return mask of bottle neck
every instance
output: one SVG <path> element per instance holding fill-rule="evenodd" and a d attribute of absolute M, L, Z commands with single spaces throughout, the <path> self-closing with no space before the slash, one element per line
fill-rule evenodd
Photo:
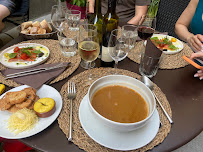
<path fill-rule="evenodd" d="M 113 14 L 116 13 L 116 4 L 117 0 L 108 0 L 108 12 Z"/>
<path fill-rule="evenodd" d="M 97 14 L 101 14 L 101 0 L 95 0 L 94 13 Z"/>

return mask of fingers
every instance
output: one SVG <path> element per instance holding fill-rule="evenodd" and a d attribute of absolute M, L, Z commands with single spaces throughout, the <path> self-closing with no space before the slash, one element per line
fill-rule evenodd
<path fill-rule="evenodd" d="M 201 70 L 197 71 L 197 73 L 193 76 L 195 77 L 199 77 L 200 81 L 201 80 L 203 79 L 203 71 Z"/>
<path fill-rule="evenodd" d="M 195 35 L 189 38 L 188 42 L 195 50 L 196 51 L 201 51 L 203 46 L 202 41 L 203 43 L 203 35 L 198 34 L 196 35 Z"/>
<path fill-rule="evenodd" d="M 190 58 L 192 59 L 200 57 L 203 57 L 203 52 L 201 51 L 197 51 L 199 52 L 193 53 L 191 54 Z"/>

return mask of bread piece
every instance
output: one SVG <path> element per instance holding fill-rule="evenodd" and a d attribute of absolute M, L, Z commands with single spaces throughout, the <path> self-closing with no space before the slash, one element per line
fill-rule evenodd
<path fill-rule="evenodd" d="M 41 28 L 40 22 L 38 21 L 36 21 L 33 23 L 32 24 L 33 27 L 37 27 L 38 29 Z"/>
<path fill-rule="evenodd" d="M 24 30 L 30 26 L 32 26 L 32 21 L 27 21 L 29 22 L 25 22 L 21 24 L 21 30 Z"/>
<path fill-rule="evenodd" d="M 42 22 L 40 22 L 41 27 L 46 30 L 47 33 L 51 33 L 52 32 L 52 28 L 50 24 L 44 19 Z"/>
<path fill-rule="evenodd" d="M 38 34 L 38 28 L 36 27 L 32 27 L 30 31 L 30 34 Z"/>
<path fill-rule="evenodd" d="M 23 34 L 29 34 L 29 30 L 27 29 L 23 30 L 20 32 Z"/>
<path fill-rule="evenodd" d="M 42 28 L 39 28 L 38 30 L 38 34 L 46 34 L 46 30 Z"/>

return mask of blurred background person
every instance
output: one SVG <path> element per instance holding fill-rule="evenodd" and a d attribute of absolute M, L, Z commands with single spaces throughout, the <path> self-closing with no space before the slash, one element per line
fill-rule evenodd
<path fill-rule="evenodd" d="M 146 15 L 148 9 L 148 5 L 150 5 L 151 0 L 117 0 L 116 11 L 117 14 L 119 18 L 119 21 L 130 24 L 133 24 L 138 25 L 138 23 L 142 15 Z M 102 9 L 102 13 L 103 15 L 107 12 L 108 6 L 108 0 L 101 0 Z M 86 0 L 89 1 L 89 10 L 90 12 L 94 12 L 94 1 L 96 0 Z"/>
<path fill-rule="evenodd" d="M 2 31 L 5 25 L 3 22 L 3 19 L 10 15 L 15 9 L 16 4 L 15 0 L 0 0 L 0 32 Z"/>
<path fill-rule="evenodd" d="M 186 8 L 181 15 L 176 23 L 175 27 L 175 31 L 179 38 L 185 41 L 196 51 L 198 51 L 203 50 L 203 11 L 203 0 L 191 0 L 187 7 Z M 191 33 L 188 29 L 189 25 L 191 28 Z"/>

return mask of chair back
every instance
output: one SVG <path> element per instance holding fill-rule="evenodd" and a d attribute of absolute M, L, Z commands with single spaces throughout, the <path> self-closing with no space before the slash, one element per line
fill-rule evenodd
<path fill-rule="evenodd" d="M 156 30 L 157 30 L 161 32 L 168 32 L 169 35 L 173 36 L 178 38 L 178 37 L 175 33 L 175 25 L 178 19 L 184 10 L 187 6 L 190 1 L 191 0 L 160 0 L 159 6 L 157 14 L 157 19 Z"/>

